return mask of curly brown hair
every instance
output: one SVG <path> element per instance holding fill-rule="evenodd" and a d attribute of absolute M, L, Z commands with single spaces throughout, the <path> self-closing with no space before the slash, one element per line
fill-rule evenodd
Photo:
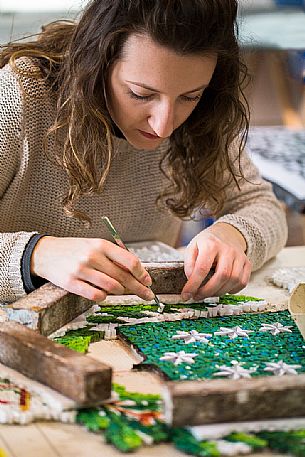
<path fill-rule="evenodd" d="M 57 92 L 57 110 L 55 122 L 48 132 L 60 145 L 56 158 L 57 162 L 66 170 L 69 182 L 69 191 L 63 202 L 65 212 L 69 215 L 88 221 L 87 215 L 75 211 L 74 205 L 81 196 L 102 191 L 110 167 L 113 151 L 113 124 L 107 108 L 105 95 L 106 81 L 110 66 L 121 57 L 123 46 L 129 36 L 134 33 L 148 34 L 155 42 L 183 55 L 203 55 L 210 53 L 217 53 L 217 65 L 210 83 L 196 107 L 188 118 L 170 137 L 170 146 L 159 166 L 168 178 L 168 186 L 162 190 L 157 203 L 166 207 L 174 214 L 182 218 L 188 217 L 208 201 L 211 211 L 218 211 L 223 205 L 227 183 L 224 179 L 225 170 L 229 170 L 229 178 L 238 183 L 238 175 L 242 174 L 240 167 L 236 169 L 229 152 L 232 142 L 237 142 L 240 156 L 246 140 L 249 124 L 248 105 L 244 97 L 242 88 L 247 76 L 247 69 L 241 60 L 236 28 L 237 0 L 91 0 L 78 21 L 58 21 L 43 27 L 41 32 L 33 41 L 10 43 L 2 48 L 0 55 L 0 68 L 9 62 L 14 66 L 19 56 L 32 56 L 39 67 L 39 77 L 45 78 L 52 90 Z"/>

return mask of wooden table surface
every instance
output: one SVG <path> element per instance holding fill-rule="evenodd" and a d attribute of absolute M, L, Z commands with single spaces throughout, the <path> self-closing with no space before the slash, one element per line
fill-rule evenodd
<path fill-rule="evenodd" d="M 112 447 L 104 443 L 103 435 L 90 433 L 80 426 L 67 424 L 47 422 L 40 422 L 24 426 L 16 425 L 0 425 L 0 447 L 6 451 L 8 457 L 118 457 L 123 455 Z M 127 385 L 127 389 L 151 393 L 160 392 L 162 387 L 157 376 L 149 373 L 130 371 L 135 358 L 127 352 L 127 348 L 123 348 L 118 341 L 101 341 L 92 345 L 90 349 L 90 355 L 110 364 L 115 368 L 114 381 Z M 271 284 L 269 279 L 274 271 L 283 267 L 305 266 L 305 246 L 285 248 L 276 258 L 270 261 L 259 271 L 253 274 L 250 282 L 243 292 L 247 294 L 264 298 L 274 303 L 286 303 L 288 298 L 288 292 L 276 287 Z M 178 451 L 170 444 L 164 444 L 153 447 L 144 447 L 135 453 L 136 457 L 151 457 L 155 456 L 170 457 L 186 456 Z M 263 457 L 271 456 L 267 453 L 262 454 L 254 454 Z"/>

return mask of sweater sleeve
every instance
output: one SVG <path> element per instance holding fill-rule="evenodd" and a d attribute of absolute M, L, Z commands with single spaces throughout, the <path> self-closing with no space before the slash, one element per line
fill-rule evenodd
<path fill-rule="evenodd" d="M 14 177 L 18 169 L 21 154 L 23 146 L 22 107 L 22 100 L 21 93 L 17 79 L 11 70 L 7 66 L 0 70 L 0 200 L 2 200 Z M 28 232 L 24 231 L 12 232 L 8 226 L 6 233 L 0 233 L 0 302 L 9 302 L 14 301 L 22 296 L 25 292 L 22 279 L 21 270 L 21 260 L 25 247 L 31 238 L 36 232 Z"/>
<path fill-rule="evenodd" d="M 229 184 L 226 193 L 227 197 L 221 213 L 217 215 L 217 222 L 224 222 L 230 224 L 240 231 L 247 243 L 247 249 L 246 253 L 252 264 L 253 271 L 257 270 L 268 260 L 273 257 L 285 246 L 287 239 L 287 224 L 284 209 L 273 193 L 271 184 L 262 179 L 257 169 L 250 159 L 246 151 L 244 151 L 241 157 L 241 168 L 244 178 L 240 177 L 238 181 L 240 188 L 239 190 L 234 180 Z M 235 159 L 235 166 L 238 170 L 238 159 Z"/>

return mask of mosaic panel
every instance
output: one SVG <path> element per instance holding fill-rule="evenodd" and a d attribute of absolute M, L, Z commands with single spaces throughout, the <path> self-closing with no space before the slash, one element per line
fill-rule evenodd
<path fill-rule="evenodd" d="M 279 312 L 234 316 L 226 316 L 208 319 L 186 320 L 170 322 L 151 323 L 120 327 L 118 331 L 120 336 L 127 340 L 130 345 L 137 349 L 144 358 L 142 367 L 153 367 L 161 371 L 170 380 L 181 380 L 212 379 L 222 377 L 237 379 L 241 377 L 264 376 L 301 373 L 305 372 L 305 347 L 303 338 L 287 310 Z"/>

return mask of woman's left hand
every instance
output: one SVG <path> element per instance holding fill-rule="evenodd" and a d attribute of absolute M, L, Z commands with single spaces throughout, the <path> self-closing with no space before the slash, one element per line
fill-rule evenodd
<path fill-rule="evenodd" d="M 215 224 L 196 235 L 192 240 L 186 249 L 184 270 L 188 280 L 181 293 L 182 299 L 186 301 L 191 298 L 198 299 L 215 296 L 219 296 L 225 293 L 235 293 L 239 291 L 247 285 L 249 281 L 251 272 L 251 263 L 245 254 L 246 248 L 246 242 L 241 233 L 230 224 L 220 222 Z M 205 285 L 201 287 L 203 281 L 213 266 L 215 272 Z"/>

